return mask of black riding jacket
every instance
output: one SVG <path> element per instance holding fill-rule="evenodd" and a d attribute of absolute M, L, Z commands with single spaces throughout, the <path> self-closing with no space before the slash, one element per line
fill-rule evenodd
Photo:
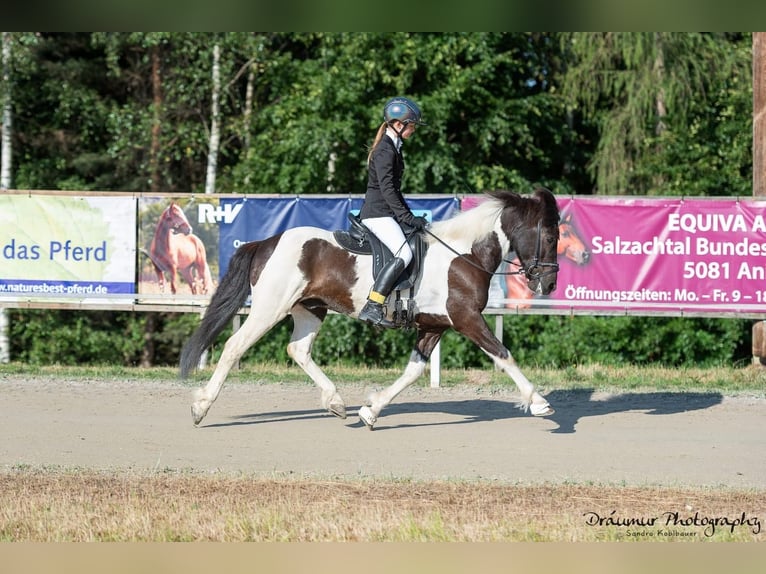
<path fill-rule="evenodd" d="M 400 224 L 412 225 L 415 217 L 406 203 L 401 191 L 401 182 L 405 166 L 403 155 L 397 149 L 391 138 L 385 135 L 373 150 L 368 169 L 368 183 L 364 201 L 360 213 L 360 219 L 383 217 L 392 217 Z"/>

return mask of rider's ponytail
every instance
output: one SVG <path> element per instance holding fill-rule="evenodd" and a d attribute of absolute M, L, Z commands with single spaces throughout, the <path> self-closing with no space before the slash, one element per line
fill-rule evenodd
<path fill-rule="evenodd" d="M 380 126 L 378 130 L 374 140 L 368 151 L 367 165 L 369 166 L 370 162 L 371 162 L 371 158 L 373 151 L 385 134 L 387 125 L 384 121 Z"/>

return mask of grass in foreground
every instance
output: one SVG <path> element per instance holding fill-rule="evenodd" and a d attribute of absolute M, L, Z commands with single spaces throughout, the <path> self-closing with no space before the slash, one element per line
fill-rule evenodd
<path fill-rule="evenodd" d="M 522 366 L 523 373 L 542 391 L 559 390 L 593 389 L 611 392 L 630 391 L 713 391 L 725 394 L 743 392 L 753 393 L 763 396 L 766 392 L 766 367 L 753 365 L 743 368 L 724 367 L 696 368 L 673 368 L 657 366 L 610 366 L 598 364 L 569 366 L 561 369 Z M 0 364 L 0 375 L 25 375 L 43 377 L 108 381 L 113 380 L 160 381 L 179 380 L 177 368 L 171 367 L 144 368 L 117 366 L 33 366 L 16 363 Z M 272 364 L 247 365 L 231 371 L 227 381 L 234 383 L 265 383 L 310 382 L 308 376 L 295 364 Z M 466 385 L 501 388 L 515 388 L 512 379 L 488 365 L 485 369 L 441 369 L 441 386 Z M 325 365 L 323 369 L 338 385 L 363 382 L 387 386 L 401 375 L 401 369 L 387 368 L 353 367 L 338 365 Z M 207 368 L 191 376 L 185 383 L 191 386 L 200 385 L 210 377 L 213 368 Z M 428 371 L 415 385 L 429 386 Z"/>
<path fill-rule="evenodd" d="M 388 481 L 365 481 L 343 482 L 309 479 L 273 479 L 169 473 L 144 475 L 18 468 L 0 475 L 0 540 L 17 542 L 86 541 L 546 541 L 766 541 L 761 523 L 766 507 L 764 492 L 705 489 L 646 488 L 588 485 L 508 486 L 486 483 Z M 745 524 L 721 524 L 739 521 Z"/>

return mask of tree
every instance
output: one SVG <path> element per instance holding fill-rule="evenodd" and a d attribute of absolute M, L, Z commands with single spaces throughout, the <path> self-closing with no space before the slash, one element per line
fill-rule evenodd
<path fill-rule="evenodd" d="M 215 192 L 215 184 L 217 164 L 217 158 L 220 140 L 220 107 L 219 103 L 220 93 L 220 46 L 215 44 L 213 50 L 211 103 L 211 120 L 205 189 L 205 194 L 211 194 Z"/>
<path fill-rule="evenodd" d="M 355 33 L 351 34 L 287 34 L 268 37 L 265 51 L 271 58 L 259 65 L 255 92 L 257 104 L 252 117 L 250 146 L 230 174 L 232 191 L 280 193 L 322 193 L 328 186 L 328 162 L 333 158 L 332 190 L 336 193 L 360 193 L 364 191 L 366 151 L 381 120 L 384 101 L 396 94 L 409 95 L 422 106 L 428 126 L 407 142 L 406 193 L 463 193 L 495 187 L 527 190 L 533 182 L 547 184 L 567 194 L 583 186 L 584 170 L 577 168 L 589 145 L 567 126 L 565 101 L 555 93 L 557 74 L 562 64 L 555 34 L 494 34 L 490 33 L 394 34 Z"/>
<path fill-rule="evenodd" d="M 0 190 L 11 188 L 11 110 L 12 105 L 10 76 L 11 72 L 11 32 L 2 32 L 2 84 L 0 84 L 0 103 L 2 110 L 2 123 L 0 127 Z M 3 308 L 0 312 L 0 363 L 7 363 L 10 359 L 10 350 L 8 334 L 9 326 L 7 310 Z"/>
<path fill-rule="evenodd" d="M 749 74 L 740 47 L 743 38 L 716 34 L 678 33 L 572 33 L 563 35 L 564 49 L 571 53 L 571 62 L 563 81 L 563 88 L 573 107 L 585 120 L 594 122 L 599 131 L 598 144 L 589 167 L 599 194 L 656 193 L 664 189 L 666 174 L 639 169 L 647 157 L 662 154 L 666 143 L 691 128 L 690 121 L 699 122 L 706 114 L 715 113 L 715 99 L 720 95 L 722 79 L 739 76 L 739 90 L 744 89 Z"/>
<path fill-rule="evenodd" d="M 760 196 L 766 196 L 766 32 L 754 32 L 752 36 L 753 100 L 753 195 Z"/>

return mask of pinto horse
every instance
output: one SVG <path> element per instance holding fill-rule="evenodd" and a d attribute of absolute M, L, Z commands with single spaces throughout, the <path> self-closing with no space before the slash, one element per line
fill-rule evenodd
<path fill-rule="evenodd" d="M 562 256 L 580 266 L 587 264 L 590 259 L 590 253 L 585 243 L 578 234 L 572 223 L 570 213 L 559 223 L 559 239 L 557 252 L 558 256 Z M 505 275 L 506 298 L 513 300 L 528 300 L 533 298 L 535 294 L 527 288 L 525 281 L 519 274 L 512 273 Z M 528 308 L 532 305 L 525 303 L 507 303 L 508 307 Z M 512 266 L 518 267 L 521 262 L 516 258 L 508 263 Z"/>
<path fill-rule="evenodd" d="M 161 292 L 165 290 L 165 273 L 169 276 L 171 292 L 176 295 L 176 278 L 179 273 L 189 285 L 193 295 L 198 293 L 198 282 L 203 294 L 211 291 L 213 285 L 211 273 L 207 261 L 205 247 L 201 239 L 192 233 L 192 228 L 181 207 L 177 203 L 172 203 L 161 213 L 150 247 L 149 256 L 155 269 Z"/>
<path fill-rule="evenodd" d="M 412 297 L 416 341 L 403 374 L 387 388 L 369 396 L 357 415 L 372 430 L 383 408 L 425 372 L 426 362 L 444 332 L 450 327 L 467 336 L 513 379 L 521 393 L 521 407 L 539 417 L 553 414 L 553 409 L 521 371 L 507 348 L 495 337 L 482 316 L 494 270 L 511 250 L 518 255 L 530 290 L 547 295 L 556 287 L 559 213 L 554 195 L 541 187 L 530 197 L 507 191 L 489 191 L 487 200 L 474 208 L 443 221 L 433 223 L 427 233 L 428 247 Z M 235 252 L 200 324 L 185 345 L 180 356 L 180 373 L 183 378 L 198 365 L 200 357 L 251 295 L 251 311 L 241 327 L 226 342 L 220 359 L 208 383 L 195 391 L 191 409 L 194 425 L 199 425 L 219 393 L 230 370 L 246 350 L 289 313 L 295 321 L 287 352 L 321 390 L 320 405 L 334 415 L 346 419 L 346 406 L 335 385 L 311 358 L 312 344 L 329 309 L 356 318 L 373 283 L 371 255 L 356 255 L 339 246 L 332 232 L 312 227 L 295 227 L 267 239 L 244 244 Z"/>

